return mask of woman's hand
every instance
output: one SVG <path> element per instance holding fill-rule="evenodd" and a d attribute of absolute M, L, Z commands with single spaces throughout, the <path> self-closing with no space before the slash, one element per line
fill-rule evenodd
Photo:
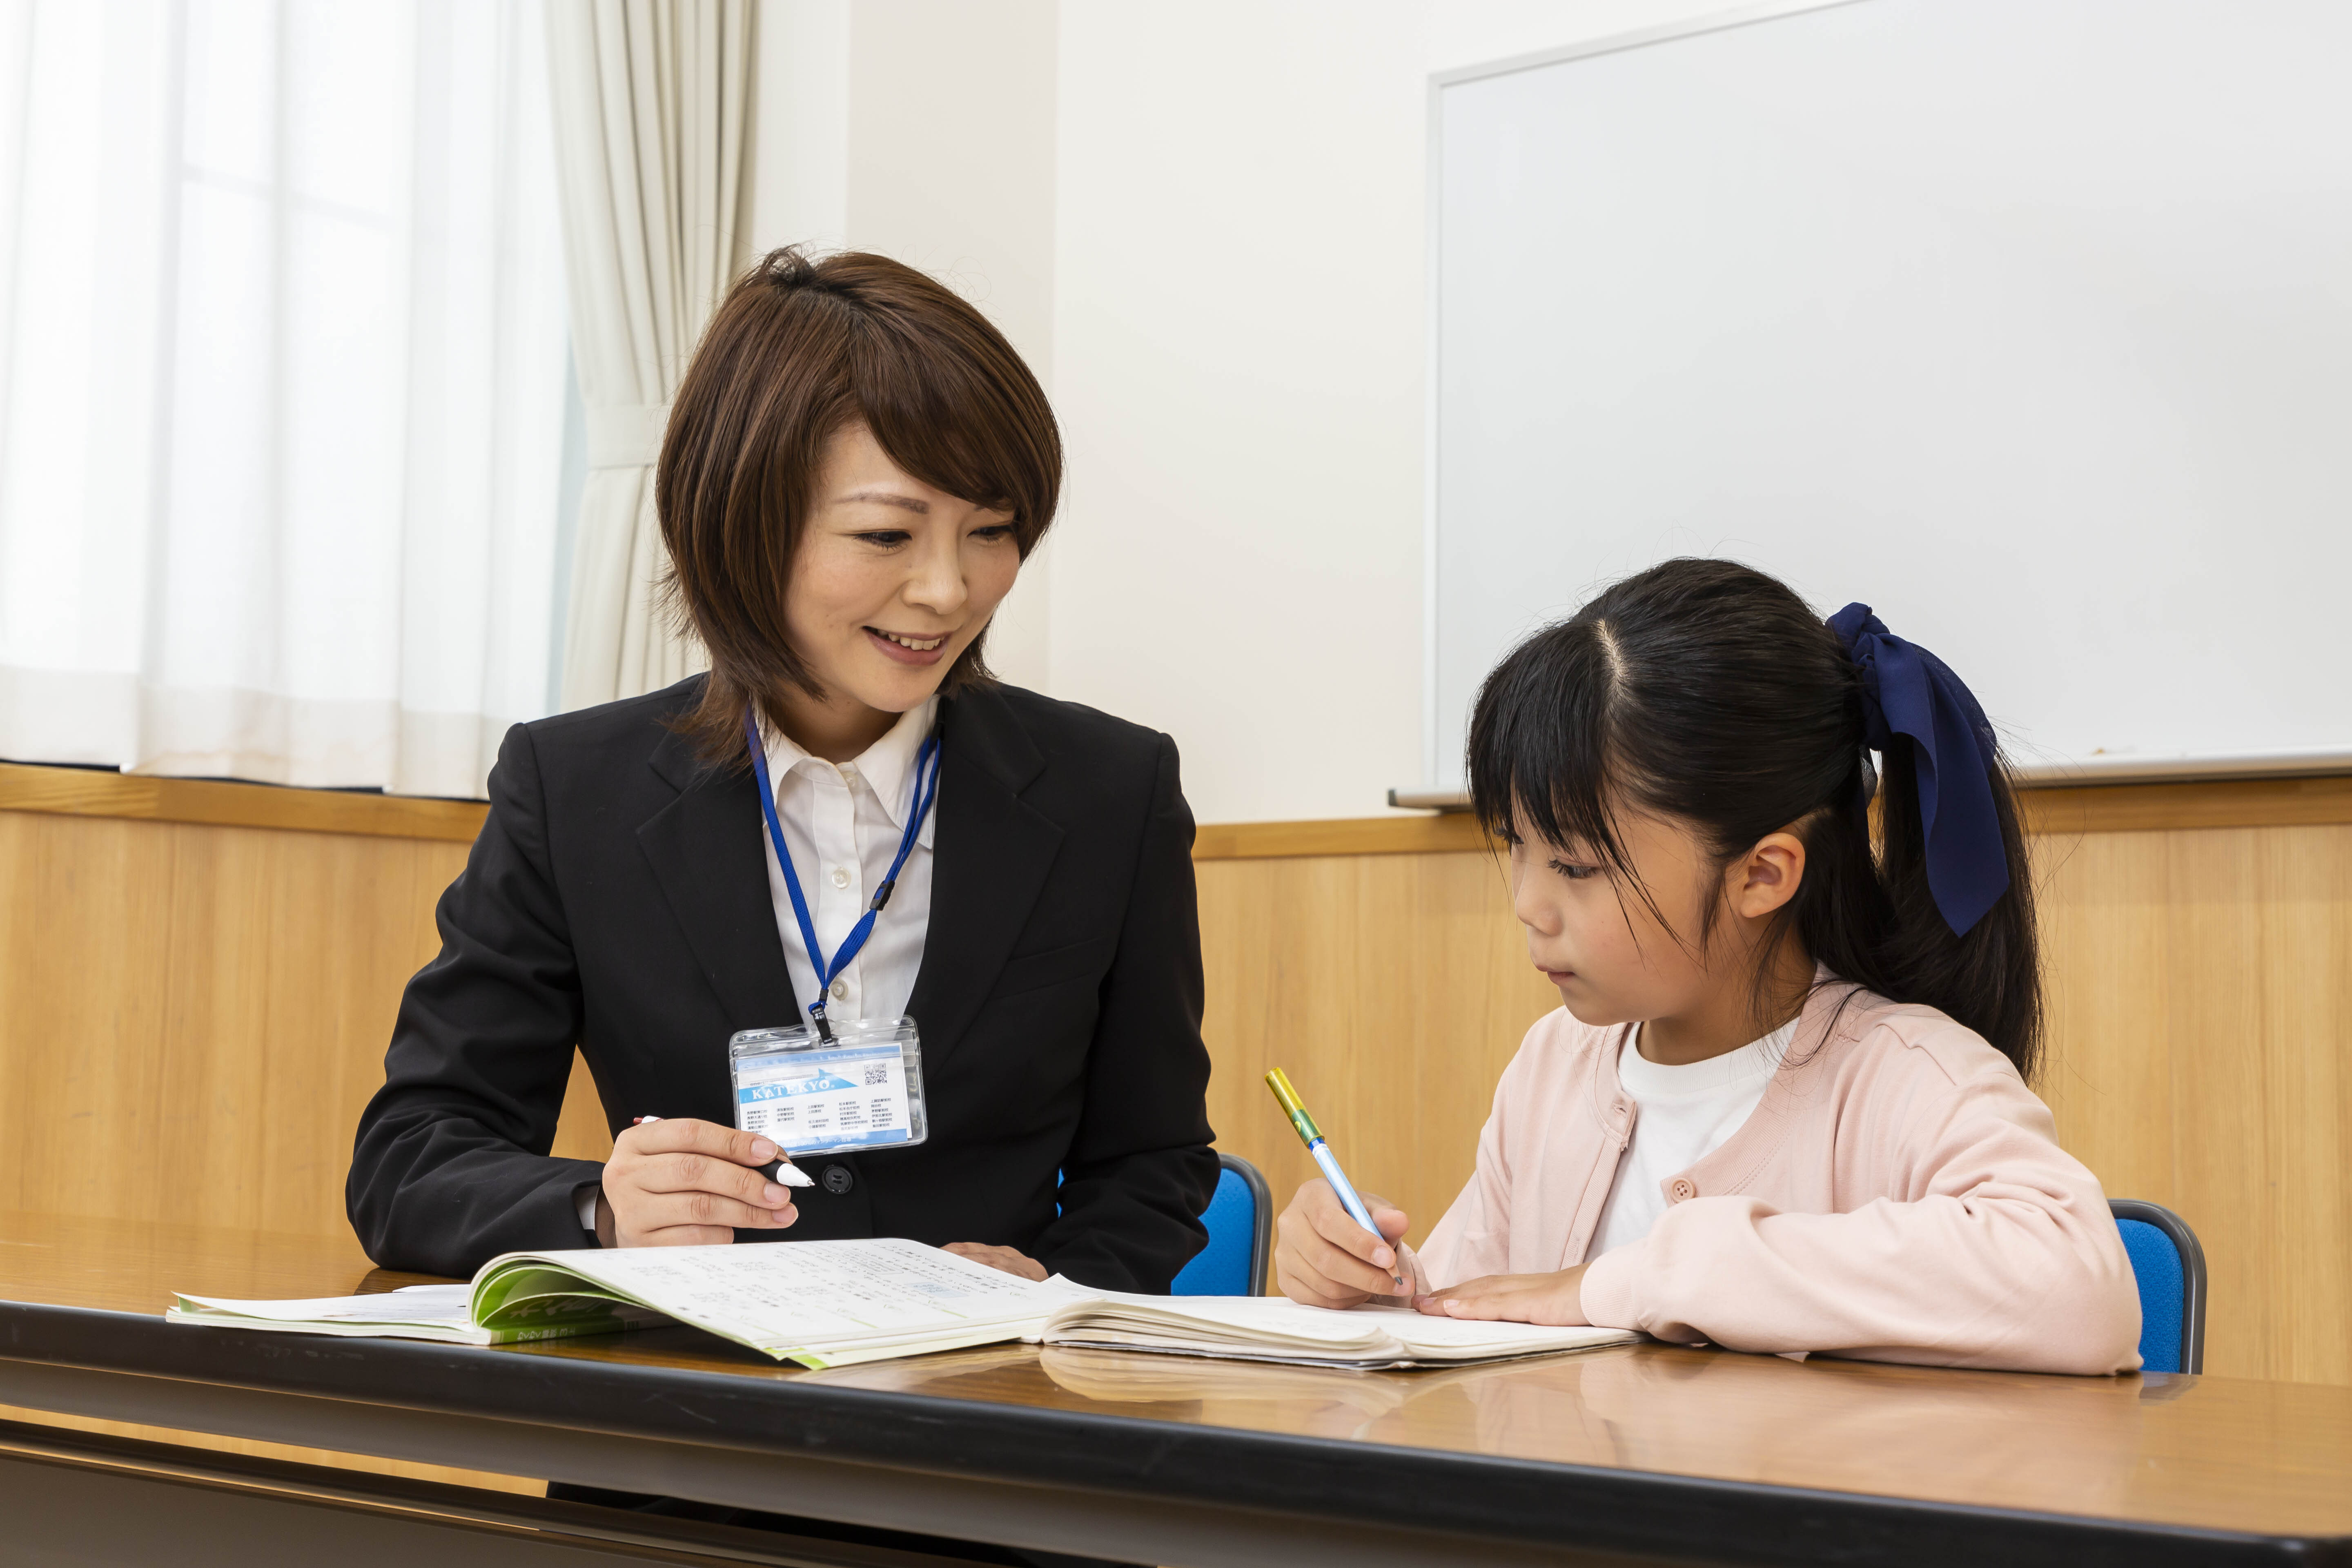
<path fill-rule="evenodd" d="M 775 1160 L 780 1152 L 771 1140 L 704 1121 L 662 1119 L 633 1126 L 620 1132 L 604 1173 L 595 1228 L 603 1247 L 675 1246 L 731 1243 L 736 1228 L 767 1229 L 789 1226 L 798 1219 L 788 1188 L 767 1181 L 756 1168 Z"/>
<path fill-rule="evenodd" d="M 1014 1248 L 977 1243 L 948 1244 L 944 1250 L 991 1268 L 1034 1281 L 1044 1281 L 1048 1276 L 1044 1267 Z"/>
<path fill-rule="evenodd" d="M 1400 1240 L 1409 1226 L 1406 1214 L 1372 1194 L 1360 1194 L 1387 1244 L 1369 1234 L 1348 1212 L 1326 1181 L 1318 1177 L 1304 1184 L 1278 1219 L 1275 1263 L 1276 1280 L 1285 1296 L 1305 1304 L 1345 1309 L 1372 1299 L 1410 1295 L 1423 1287 L 1417 1264 Z M 1406 1283 L 1402 1292 L 1395 1275 L 1402 1271 Z"/>
<path fill-rule="evenodd" d="M 1581 1265 L 1566 1270 L 1542 1274 L 1486 1276 L 1433 1293 L 1415 1296 L 1412 1305 L 1424 1314 L 1461 1319 L 1516 1321 L 1545 1326 L 1590 1326 L 1580 1308 L 1580 1283 L 1587 1266 Z"/>

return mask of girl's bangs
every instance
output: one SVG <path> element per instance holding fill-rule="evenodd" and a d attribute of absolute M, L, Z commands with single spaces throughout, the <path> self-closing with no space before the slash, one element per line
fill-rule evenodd
<path fill-rule="evenodd" d="M 1614 819 L 1612 803 L 1619 795 L 1608 699 L 1613 674 L 1590 625 L 1573 619 L 1538 634 L 1512 653 L 1487 679 L 1474 710 L 1467 756 L 1473 810 L 1487 831 L 1508 844 L 1520 841 L 1522 826 L 1541 842 L 1556 847 L 1574 846 L 1607 867 L 1618 879 L 1636 881 Z"/>

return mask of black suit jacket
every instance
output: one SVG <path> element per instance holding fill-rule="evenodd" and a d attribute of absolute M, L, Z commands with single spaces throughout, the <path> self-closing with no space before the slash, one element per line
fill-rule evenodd
<path fill-rule="evenodd" d="M 886 1236 L 1009 1245 L 1091 1286 L 1160 1292 L 1206 1239 L 1198 1219 L 1218 1175 L 1203 1105 L 1209 1065 L 1199 1031 L 1202 987 L 1188 812 L 1170 739 L 1083 707 L 990 686 L 945 700 L 929 931 L 908 1009 L 920 1029 L 930 1134 L 921 1146 L 812 1160 L 819 1185 L 795 1194 L 801 1219 L 785 1232 L 739 1232 L 740 1241 Z M 386 1082 L 362 1116 L 347 1191 L 348 1214 L 368 1253 L 383 1266 L 464 1276 L 500 1251 L 583 1246 L 574 1194 L 601 1176 L 598 1163 L 549 1157 L 577 1041 L 614 1133 L 643 1114 L 733 1121 L 726 1043 L 736 1030 L 801 1023 L 767 887 L 756 780 L 748 771 L 702 767 L 667 721 L 698 697 L 699 678 L 652 695 L 513 728 L 489 780 L 491 810 L 463 872 L 437 906 L 443 950 L 407 986 L 386 1060 Z"/>

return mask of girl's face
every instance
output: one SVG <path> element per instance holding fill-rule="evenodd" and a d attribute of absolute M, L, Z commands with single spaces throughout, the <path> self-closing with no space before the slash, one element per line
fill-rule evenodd
<path fill-rule="evenodd" d="M 899 469 L 864 426 L 855 424 L 829 437 L 814 490 L 814 500 L 793 563 L 785 607 L 787 633 L 793 647 L 836 706 L 847 703 L 887 713 L 905 713 L 932 696 L 959 656 L 978 637 L 1013 584 L 1022 563 L 1010 513 L 987 510 L 923 483 Z"/>
<path fill-rule="evenodd" d="M 1804 847 L 1790 832 L 1775 833 L 1718 870 L 1706 848 L 1686 825 L 1622 809 L 1617 816 L 1620 837 L 1648 898 L 1630 885 L 1622 888 L 1598 858 L 1581 845 L 1548 846 L 1520 816 L 1509 864 L 1514 912 L 1527 931 L 1531 960 L 1559 989 L 1564 1005 L 1579 1021 L 1597 1026 L 1633 1021 L 1719 1019 L 1735 1033 L 1745 1028 L 1756 945 L 1764 937 L 1769 917 L 1792 897 L 1803 872 Z M 1717 905 L 1711 938 L 1702 942 L 1709 903 Z"/>

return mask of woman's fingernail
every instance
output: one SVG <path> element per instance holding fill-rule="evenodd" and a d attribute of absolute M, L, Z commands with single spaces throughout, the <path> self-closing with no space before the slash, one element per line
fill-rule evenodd
<path fill-rule="evenodd" d="M 788 1199 L 788 1190 L 780 1184 L 770 1183 L 763 1186 L 763 1201 L 771 1205 L 785 1203 Z"/>
<path fill-rule="evenodd" d="M 779 1152 L 777 1146 L 764 1138 L 755 1139 L 751 1151 L 754 1163 L 764 1164 L 775 1159 Z"/>

